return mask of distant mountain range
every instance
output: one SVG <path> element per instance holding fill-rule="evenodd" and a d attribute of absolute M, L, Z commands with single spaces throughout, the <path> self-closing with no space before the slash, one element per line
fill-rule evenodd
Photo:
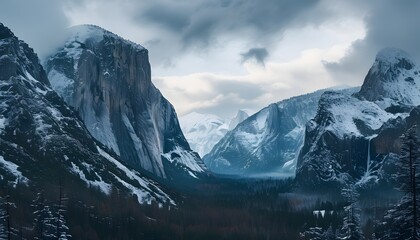
<path fill-rule="evenodd" d="M 192 149 L 198 153 L 202 157 L 209 153 L 215 144 L 229 131 L 234 129 L 238 124 L 250 116 L 248 114 L 245 110 L 239 110 L 233 119 L 229 120 L 226 120 L 214 115 L 208 114 L 202 114 L 194 112 L 185 115 L 180 117 L 181 128 L 184 134 Z"/>
<path fill-rule="evenodd" d="M 324 186 L 339 186 L 345 183 L 354 183 L 360 185 L 366 185 L 390 181 L 394 165 L 399 153 L 400 137 L 409 127 L 420 123 L 420 83 L 420 69 L 405 51 L 388 47 L 378 53 L 374 63 L 367 75 L 361 88 L 333 89 L 320 90 L 316 92 L 288 99 L 272 104 L 246 119 L 222 138 L 203 159 L 210 170 L 217 173 L 246 176 L 252 176 L 256 174 L 281 173 L 285 176 L 295 176 L 298 184 L 305 187 Z"/>

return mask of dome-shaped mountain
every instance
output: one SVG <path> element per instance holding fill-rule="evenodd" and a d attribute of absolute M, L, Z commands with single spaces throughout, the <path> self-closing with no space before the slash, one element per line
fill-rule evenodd
<path fill-rule="evenodd" d="M 295 97 L 271 104 L 243 121 L 235 128 L 227 133 L 213 148 L 211 152 L 203 158 L 209 169 L 217 173 L 245 175 L 254 174 L 270 174 L 272 173 L 293 176 L 296 163 L 296 158 L 303 143 L 305 126 L 306 122 L 315 116 L 318 105 L 318 101 L 320 97 L 325 90 L 321 90 L 316 92 L 300 96 Z M 355 89 L 351 90 L 352 94 Z"/>

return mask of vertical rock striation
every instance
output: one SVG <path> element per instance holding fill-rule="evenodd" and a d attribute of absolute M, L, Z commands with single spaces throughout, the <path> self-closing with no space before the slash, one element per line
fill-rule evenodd
<path fill-rule="evenodd" d="M 148 59 L 148 51 L 143 47 L 96 26 L 88 25 L 71 27 L 69 36 L 64 46 L 46 61 L 46 68 L 53 88 L 64 98 L 66 102 L 77 110 L 92 135 L 98 140 L 111 149 L 133 168 L 144 169 L 162 178 L 167 178 L 168 168 L 177 168 L 169 172 L 189 175 L 196 177 L 205 172 L 205 167 L 198 155 L 191 150 L 181 131 L 174 108 L 162 95 L 151 81 L 151 71 Z"/>

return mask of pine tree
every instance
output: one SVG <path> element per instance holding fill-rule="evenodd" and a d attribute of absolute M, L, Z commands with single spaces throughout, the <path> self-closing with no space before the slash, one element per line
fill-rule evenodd
<path fill-rule="evenodd" d="M 419 176 L 418 172 L 419 162 L 419 152 L 420 142 L 417 136 L 417 127 L 413 127 L 407 131 L 402 138 L 402 142 L 400 158 L 397 164 L 397 169 L 396 178 L 400 185 L 399 189 L 404 195 L 399 202 L 399 203 L 389 210 L 385 216 L 387 230 L 382 239 L 420 239 L 418 218 L 419 206 L 417 194 L 419 187 Z"/>
<path fill-rule="evenodd" d="M 324 232 L 322 228 L 318 227 L 311 227 L 302 233 L 300 233 L 300 239 L 305 240 L 323 240 L 324 238 Z"/>
<path fill-rule="evenodd" d="M 311 227 L 305 231 L 300 233 L 300 238 L 298 239 L 305 240 L 333 240 L 337 239 L 332 227 L 331 225 L 327 230 L 322 229 L 324 228 L 318 227 Z"/>
<path fill-rule="evenodd" d="M 335 233 L 332 227 L 333 226 L 329 226 L 329 227 L 325 232 L 323 236 L 324 236 L 324 240 L 336 240 L 336 238 L 337 238 Z"/>
<path fill-rule="evenodd" d="M 62 189 L 62 184 L 60 179 L 59 190 L 59 196 L 58 203 L 55 205 L 56 213 L 55 219 L 56 233 L 55 233 L 57 237 L 56 239 L 62 240 L 66 240 L 72 237 L 68 233 L 69 229 L 66 223 L 65 217 L 64 214 L 66 213 L 65 204 L 67 200 L 64 196 Z"/>
<path fill-rule="evenodd" d="M 5 201 L 4 199 L 0 197 L 0 239 L 8 239 L 8 235 L 7 226 L 8 216 L 5 207 L 6 206 Z"/>
<path fill-rule="evenodd" d="M 358 201 L 359 195 L 354 185 L 350 184 L 346 186 L 348 187 L 343 188 L 342 193 L 343 196 L 346 200 L 347 204 L 344 208 L 345 216 L 343 222 L 343 226 L 342 226 L 340 239 L 351 240 L 359 240 L 364 239 L 361 229 L 360 224 L 361 212 L 360 207 Z"/>
<path fill-rule="evenodd" d="M 34 235 L 34 239 L 57 239 L 55 232 L 55 219 L 53 216 L 50 206 L 47 205 L 42 193 L 38 193 L 36 198 L 33 202 L 32 206 L 35 211 L 33 212 L 34 218 L 34 223 L 33 227 Z"/>
<path fill-rule="evenodd" d="M 5 235 L 4 239 L 10 240 L 12 237 L 13 236 L 17 236 L 16 233 L 16 229 L 13 229 L 11 225 L 10 215 L 10 211 L 12 207 L 16 207 L 15 204 L 10 201 L 9 196 L 7 196 L 5 197 L 0 199 L 0 207 L 4 213 L 1 217 L 2 219 L 0 220 L 4 221 L 5 226 L 4 231 L 4 232 L 0 234 Z"/>

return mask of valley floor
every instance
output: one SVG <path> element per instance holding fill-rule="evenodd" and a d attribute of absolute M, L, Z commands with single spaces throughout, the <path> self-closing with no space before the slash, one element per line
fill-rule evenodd
<path fill-rule="evenodd" d="M 205 182 L 192 184 L 182 190 L 174 190 L 173 194 L 177 195 L 177 206 L 159 206 L 155 204 L 139 206 L 135 198 L 128 198 L 114 190 L 111 196 L 106 197 L 93 190 L 89 193 L 76 193 L 74 184 L 69 182 L 64 185 L 64 192 L 66 196 L 66 211 L 65 216 L 72 239 L 198 239 L 202 240 L 209 239 L 301 239 L 299 233 L 306 231 L 311 227 L 331 228 L 335 231 L 339 229 L 343 222 L 344 213 L 343 208 L 344 204 L 340 196 L 328 194 L 306 194 L 294 189 L 294 180 L 213 178 Z M 10 210 L 11 224 L 16 231 L 12 239 L 32 239 L 33 233 L 31 226 L 33 220 L 32 211 L 33 191 L 25 186 L 17 185 L 18 190 L 9 195 L 9 201 L 14 203 L 16 207 Z M 369 237 L 374 229 L 374 219 L 378 220 L 383 216 L 383 212 L 398 199 L 398 195 L 392 192 L 378 194 L 370 192 L 361 195 L 363 231 Z M 8 190 L 3 186 L 0 191 L 2 197 Z M 50 186 L 49 193 L 58 190 Z"/>

